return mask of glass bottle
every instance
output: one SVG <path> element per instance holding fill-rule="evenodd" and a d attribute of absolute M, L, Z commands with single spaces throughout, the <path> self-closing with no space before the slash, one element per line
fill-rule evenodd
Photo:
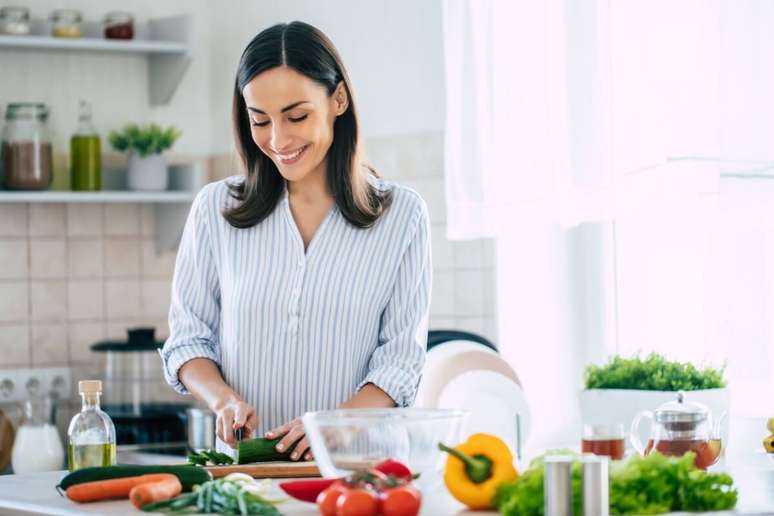
<path fill-rule="evenodd" d="M 39 190 L 48 188 L 53 180 L 52 149 L 51 138 L 47 123 L 49 111 L 46 105 L 35 103 L 13 103 L 8 105 L 6 113 L 6 124 L 3 130 L 1 151 L 3 184 L 7 190 Z"/>
<path fill-rule="evenodd" d="M 81 100 L 79 110 L 79 119 L 77 128 L 71 139 L 71 167 L 72 189 L 76 191 L 101 191 L 101 157 L 100 138 L 92 122 L 91 106 L 88 102 Z"/>
<path fill-rule="evenodd" d="M 61 439 L 54 423 L 52 398 L 46 394 L 45 396 L 36 396 L 26 401 L 24 409 L 25 417 L 21 426 L 17 429 L 12 451 L 12 466 L 15 474 L 61 470 L 64 458 L 64 452 Z"/>
<path fill-rule="evenodd" d="M 102 383 L 98 380 L 79 381 L 79 389 L 82 399 L 82 410 L 72 418 L 68 431 L 68 469 L 72 471 L 86 467 L 98 467 L 116 464 L 116 436 L 114 424 L 108 415 L 100 409 L 100 398 L 102 391 Z"/>

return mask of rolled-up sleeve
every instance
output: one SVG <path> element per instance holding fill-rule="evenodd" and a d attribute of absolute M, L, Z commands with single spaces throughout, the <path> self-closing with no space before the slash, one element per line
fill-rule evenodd
<path fill-rule="evenodd" d="M 210 187 L 204 187 L 193 203 L 186 222 L 177 256 L 172 286 L 169 322 L 170 335 L 160 352 L 162 358 L 164 375 L 167 383 L 177 391 L 184 394 L 189 393 L 179 379 L 178 372 L 185 363 L 195 358 L 208 358 L 220 366 L 220 352 L 218 331 L 220 319 L 220 288 L 210 235 L 208 212 L 213 209 L 211 205 Z"/>
<path fill-rule="evenodd" d="M 425 360 L 432 279 L 432 269 L 429 219 L 425 202 L 420 200 L 411 225 L 410 240 L 400 264 L 390 298 L 382 314 L 380 323 L 379 342 L 369 361 L 369 371 L 366 377 L 358 386 L 358 390 L 368 383 L 372 383 L 388 394 L 399 407 L 408 407 L 414 403 Z"/>

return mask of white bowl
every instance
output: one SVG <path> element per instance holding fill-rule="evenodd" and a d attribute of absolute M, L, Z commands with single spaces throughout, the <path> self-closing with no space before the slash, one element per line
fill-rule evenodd
<path fill-rule="evenodd" d="M 414 474 L 419 473 L 420 477 L 415 482 L 422 489 L 439 483 L 447 455 L 438 448 L 439 441 L 450 446 L 459 444 L 467 412 L 458 410 L 414 408 L 393 408 L 389 409 L 346 409 L 306 413 L 303 417 L 304 427 L 321 474 L 328 479 L 344 476 L 356 470 L 372 467 L 386 459 L 391 458 L 406 464 Z"/>

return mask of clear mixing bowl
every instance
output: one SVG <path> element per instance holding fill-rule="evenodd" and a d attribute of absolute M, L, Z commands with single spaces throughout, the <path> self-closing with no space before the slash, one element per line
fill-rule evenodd
<path fill-rule="evenodd" d="M 344 476 L 356 470 L 369 468 L 390 457 L 407 465 L 414 474 L 419 473 L 420 477 L 415 482 L 421 489 L 439 484 L 446 456 L 438 447 L 439 442 L 452 446 L 459 444 L 467 411 L 440 409 L 408 408 L 386 409 L 343 409 L 330 411 L 308 412 L 303 417 L 304 428 L 321 474 L 328 479 Z"/>

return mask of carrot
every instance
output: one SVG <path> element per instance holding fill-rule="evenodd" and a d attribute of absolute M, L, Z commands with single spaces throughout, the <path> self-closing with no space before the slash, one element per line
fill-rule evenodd
<path fill-rule="evenodd" d="M 116 498 L 127 498 L 132 488 L 139 484 L 156 481 L 165 480 L 171 477 L 177 480 L 177 476 L 163 472 L 162 474 L 150 474 L 105 480 L 87 482 L 71 486 L 66 491 L 66 495 L 70 500 L 82 503 L 91 502 Z"/>
<path fill-rule="evenodd" d="M 132 488 L 129 494 L 130 500 L 136 508 L 141 509 L 146 505 L 157 502 L 165 501 L 179 495 L 182 491 L 182 486 L 178 478 L 173 475 L 167 475 L 169 478 L 139 484 Z"/>

